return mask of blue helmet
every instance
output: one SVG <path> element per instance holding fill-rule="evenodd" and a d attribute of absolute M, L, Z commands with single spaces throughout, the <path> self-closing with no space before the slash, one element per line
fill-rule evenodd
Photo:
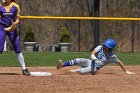
<path fill-rule="evenodd" d="M 102 44 L 109 48 L 114 49 L 116 45 L 116 41 L 115 40 L 110 38 L 111 39 L 108 39 Z"/>

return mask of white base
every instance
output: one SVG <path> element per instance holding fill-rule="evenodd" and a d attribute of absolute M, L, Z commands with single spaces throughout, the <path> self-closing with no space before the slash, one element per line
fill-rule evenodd
<path fill-rule="evenodd" d="M 53 75 L 49 72 L 30 72 L 30 75 L 33 76 L 50 76 Z"/>

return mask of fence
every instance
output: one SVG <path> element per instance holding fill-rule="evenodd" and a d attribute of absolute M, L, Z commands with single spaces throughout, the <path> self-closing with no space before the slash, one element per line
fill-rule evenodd
<path fill-rule="evenodd" d="M 136 35 L 135 30 L 135 21 L 139 21 L 140 19 L 140 18 L 123 18 L 111 17 L 113 18 L 109 17 L 64 17 L 50 16 L 22 16 L 19 18 L 27 20 L 25 19 L 28 19 L 32 20 L 33 19 L 38 19 L 42 20 L 40 19 L 56 20 L 78 20 L 78 22 L 80 22 L 83 20 L 87 20 L 91 21 L 98 20 L 101 22 L 104 21 L 102 22 L 110 21 L 108 22 L 113 21 L 112 23 L 115 23 L 117 20 L 118 22 L 123 21 L 121 22 L 127 21 L 131 22 L 132 26 L 131 24 L 132 27 L 131 28 L 131 35 L 132 33 L 131 38 L 131 44 L 128 45 L 131 45 L 131 49 L 129 49 L 129 53 L 131 50 L 131 52 L 140 51 L 137 49 L 136 50 L 134 45 L 135 41 L 137 42 L 135 39 L 135 33 Z M 82 32 L 78 32 L 78 38 L 77 43 L 78 41 L 77 47 L 78 51 L 81 51 L 81 46 L 80 42 L 81 44 L 81 40 L 80 33 Z M 122 43 L 118 45 L 117 51 L 123 51 L 123 50 L 119 48 L 124 46 L 122 44 Z M 80 23 L 78 24 L 79 30 L 81 26 L 80 27 Z M 103 28 L 102 25 L 99 27 Z M 101 41 L 104 41 L 102 40 L 101 39 L 100 37 L 100 40 Z M 99 31 L 102 33 L 104 32 Z M 94 36 L 93 38 L 95 39 Z M 103 37 L 106 38 L 108 37 Z M 94 46 L 94 41 L 93 44 Z M 136 30 L 138 30 L 137 28 Z M 138 46 L 139 46 L 138 44 L 137 48 Z"/>

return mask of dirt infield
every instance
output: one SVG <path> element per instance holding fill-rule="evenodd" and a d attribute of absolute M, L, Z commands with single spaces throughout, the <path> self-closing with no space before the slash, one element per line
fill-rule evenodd
<path fill-rule="evenodd" d="M 127 69 L 136 73 L 135 75 L 127 75 L 123 72 L 119 66 L 107 66 L 103 68 L 96 74 L 98 75 L 92 75 L 88 74 L 86 75 L 82 75 L 77 73 L 73 73 L 67 72 L 71 69 L 78 68 L 76 67 L 70 67 L 64 68 L 58 71 L 54 68 L 56 67 L 29 67 L 28 69 L 32 72 L 41 71 L 46 72 L 50 72 L 54 75 L 48 77 L 48 76 L 41 77 L 29 76 L 23 76 L 21 73 L 21 69 L 18 67 L 0 67 L 0 93 L 140 93 L 140 66 L 130 66 L 126 67 Z"/>

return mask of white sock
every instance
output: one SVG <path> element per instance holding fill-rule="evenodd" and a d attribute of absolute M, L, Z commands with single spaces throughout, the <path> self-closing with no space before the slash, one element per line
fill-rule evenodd
<path fill-rule="evenodd" d="M 17 56 L 19 62 L 21 67 L 22 67 L 23 71 L 24 70 L 26 69 L 25 65 L 24 58 L 22 53 L 18 53 Z"/>

